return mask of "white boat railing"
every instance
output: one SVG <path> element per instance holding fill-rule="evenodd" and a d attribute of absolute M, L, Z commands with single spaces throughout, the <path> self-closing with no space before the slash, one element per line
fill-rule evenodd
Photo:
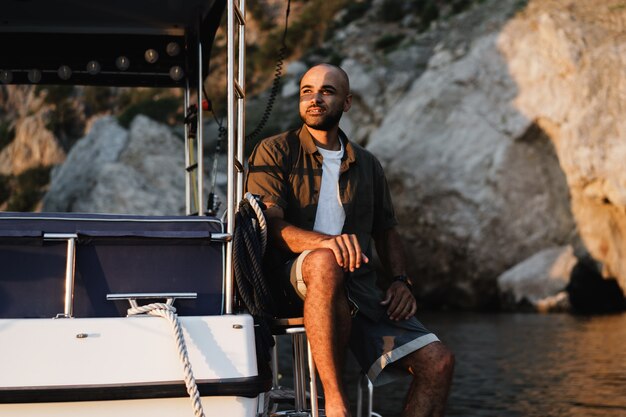
<path fill-rule="evenodd" d="M 243 194 L 245 124 L 245 0 L 227 0 L 227 93 L 228 153 L 227 171 L 228 177 L 226 221 L 228 234 L 233 235 L 235 226 L 234 222 L 237 205 Z M 234 296 L 232 241 L 228 241 L 226 250 L 225 302 L 224 310 L 225 314 L 233 314 L 233 294 Z M 237 27 L 238 44 L 236 48 L 235 31 Z"/>

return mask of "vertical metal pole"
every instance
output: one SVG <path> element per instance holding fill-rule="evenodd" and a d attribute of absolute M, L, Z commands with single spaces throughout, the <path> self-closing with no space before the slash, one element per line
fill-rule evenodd
<path fill-rule="evenodd" d="M 316 370 L 315 365 L 312 354 L 310 344 L 307 337 L 307 351 L 309 372 L 310 382 L 310 399 L 311 411 L 312 417 L 319 417 L 319 410 L 317 390 L 316 379 Z"/>
<path fill-rule="evenodd" d="M 294 396 L 295 410 L 299 412 L 304 410 L 306 405 L 305 365 L 304 356 L 305 355 L 304 348 L 304 332 L 293 333 L 293 346 L 294 352 L 293 356 L 294 386 Z"/>
<path fill-rule="evenodd" d="M 365 373 L 363 373 L 360 378 L 358 385 L 357 404 L 357 417 L 371 417 L 373 413 L 373 385 Z M 365 407 L 363 406 L 364 396 L 365 392 L 365 400 L 367 402 Z"/>
<path fill-rule="evenodd" d="M 245 0 L 239 0 L 239 6 L 240 14 L 242 20 L 239 24 L 238 69 L 238 83 L 241 91 L 244 95 L 239 98 L 238 102 L 237 153 L 237 160 L 244 166 L 245 130 L 245 48 Z M 240 201 L 243 196 L 244 171 L 238 171 L 237 176 L 237 184 L 236 201 Z"/>
<path fill-rule="evenodd" d="M 274 342 L 274 346 L 272 347 L 271 356 L 272 381 L 272 389 L 277 389 L 279 386 L 278 371 L 279 373 L 278 364 L 278 341 L 277 336 L 273 335 Z"/>
<path fill-rule="evenodd" d="M 226 213 L 227 229 L 227 233 L 233 237 L 234 227 L 235 201 L 235 180 L 234 173 L 235 167 L 234 160 L 235 156 L 234 119 L 234 102 L 235 98 L 234 75 L 234 19 L 233 0 L 228 0 L 227 3 L 227 130 L 228 151 L 227 154 L 228 159 L 227 166 L 227 209 Z M 233 290 L 232 239 L 227 243 L 226 250 L 225 293 L 225 314 L 232 314 L 233 310 Z"/>
<path fill-rule="evenodd" d="M 191 173 L 186 169 L 190 164 L 190 155 L 191 155 L 189 147 L 189 125 L 185 123 L 184 131 L 185 153 L 185 191 L 186 211 L 186 215 L 190 215 L 192 213 L 191 200 Z M 184 95 L 184 114 L 185 120 L 187 119 L 190 100 L 190 90 L 189 81 L 187 78 L 186 81 Z"/>
<path fill-rule="evenodd" d="M 71 237 L 67 239 L 66 265 L 65 286 L 64 313 L 64 317 L 72 317 L 73 313 L 74 280 L 75 274 L 75 247 L 76 237 Z"/>
<path fill-rule="evenodd" d="M 204 186 L 203 141 L 203 108 L 202 104 L 203 98 L 203 84 L 202 61 L 203 56 L 202 45 L 200 38 L 200 27 L 198 33 L 198 74 L 197 107 L 197 139 L 196 137 L 197 148 L 196 152 L 197 158 L 197 193 L 198 199 L 197 204 L 198 216 L 204 216 Z"/>

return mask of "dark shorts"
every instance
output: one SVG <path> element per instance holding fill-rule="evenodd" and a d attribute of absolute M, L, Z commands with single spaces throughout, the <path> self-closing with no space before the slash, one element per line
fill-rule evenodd
<path fill-rule="evenodd" d="M 395 321 L 390 320 L 386 314 L 382 314 L 382 319 L 375 321 L 358 312 L 353 308 L 353 318 L 349 346 L 362 369 L 373 383 L 378 386 L 407 375 L 407 371 L 398 367 L 393 367 L 389 365 L 431 343 L 439 341 L 438 337 L 427 330 L 414 316 L 407 320 Z M 306 251 L 286 263 L 280 270 L 276 271 L 274 282 L 280 284 L 274 289 L 275 297 L 279 295 L 285 316 L 302 315 L 303 300 L 306 295 L 306 287 L 302 278 L 301 268 L 302 262 L 310 251 Z M 355 304 L 349 299 L 350 304 Z"/>

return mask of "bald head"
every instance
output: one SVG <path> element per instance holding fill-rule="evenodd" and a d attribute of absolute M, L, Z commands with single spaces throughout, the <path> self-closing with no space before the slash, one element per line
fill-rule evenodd
<path fill-rule="evenodd" d="M 301 88 L 308 75 L 316 74 L 317 75 L 323 74 L 323 76 L 327 78 L 329 82 L 333 82 L 336 88 L 341 89 L 346 95 L 350 93 L 350 89 L 349 78 L 346 72 L 342 68 L 328 63 L 321 63 L 310 68 L 303 76 L 300 83 Z"/>

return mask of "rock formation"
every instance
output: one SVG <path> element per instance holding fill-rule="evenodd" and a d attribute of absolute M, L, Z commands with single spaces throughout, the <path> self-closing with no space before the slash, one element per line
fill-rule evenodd
<path fill-rule="evenodd" d="M 565 291 L 568 286 L 574 268 L 578 261 L 571 246 L 549 248 L 537 253 L 506 271 L 498 277 L 498 286 L 506 303 L 505 308 L 515 309 L 519 306 L 525 304 L 530 308 L 542 311 L 567 310 L 569 306 L 568 298 Z"/>
<path fill-rule="evenodd" d="M 381 21 L 380 16 L 388 1 L 374 0 L 363 15 L 340 25 L 318 50 L 290 64 L 270 124 L 280 130 L 296 124 L 297 80 L 308 64 L 321 60 L 339 62 L 350 75 L 354 106 L 341 123 L 351 138 L 377 154 L 386 169 L 406 243 L 409 265 L 421 303 L 474 308 L 496 306 L 500 292 L 514 295 L 511 299 L 561 303 L 565 271 L 557 285 L 548 281 L 538 287 L 538 299 L 509 286 L 505 277 L 521 273 L 528 284 L 545 275 L 545 265 L 554 248 L 572 246 L 578 255 L 587 252 L 603 265 L 603 276 L 613 276 L 626 289 L 626 244 L 626 140 L 626 123 L 621 116 L 626 94 L 623 29 L 626 24 L 626 8 L 618 4 L 580 0 L 481 0 L 461 13 L 425 24 L 410 8 L 396 22 Z M 159 214 L 183 213 L 182 142 L 169 129 L 139 116 L 126 131 L 111 118 L 100 119 L 69 153 L 66 163 L 54 172 L 43 210 Z"/>
<path fill-rule="evenodd" d="M 41 97 L 36 95 L 33 88 L 24 88 L 6 87 L 2 95 L 6 113 L 10 113 L 7 118 L 15 131 L 15 136 L 9 144 L 0 150 L 0 174 L 9 175 L 18 175 L 31 168 L 61 164 L 65 158 L 65 153 L 54 135 L 47 127 L 51 113 L 51 106 L 45 103 Z"/>
<path fill-rule="evenodd" d="M 415 69 L 420 74 L 403 94 L 393 91 L 389 100 L 379 99 L 379 108 L 368 105 L 366 99 L 359 100 L 382 120 L 366 137 L 367 147 L 381 159 L 391 184 L 410 259 L 415 260 L 408 268 L 418 284 L 418 292 L 426 303 L 473 307 L 497 303 L 496 278 L 505 270 L 545 248 L 570 243 L 575 236 L 567 185 L 549 135 L 532 119 L 524 115 L 514 104 L 518 88 L 497 42 L 514 6 L 514 2 L 500 2 L 487 17 L 476 10 L 452 23 L 450 31 L 434 47 L 425 70 Z M 354 93 L 366 97 L 372 90 L 370 81 Z M 384 91 L 373 96 L 386 97 Z M 484 20 L 478 24 L 471 24 L 480 18 Z"/>
<path fill-rule="evenodd" d="M 174 136 L 168 127 L 155 122 L 143 116 L 138 116 L 132 123 L 129 131 L 124 130 L 112 117 L 105 117 L 96 121 L 86 137 L 78 141 L 69 154 L 65 163 L 52 173 L 50 189 L 44 200 L 43 211 L 62 211 L 116 213 L 153 215 L 166 214 L 184 214 L 184 175 L 182 170 L 184 154 L 182 140 Z"/>
<path fill-rule="evenodd" d="M 626 106 L 626 66 L 624 59 L 626 40 L 623 35 L 626 24 L 626 9 L 623 4 L 588 0 L 568 1 L 567 0 L 531 1 L 527 8 L 508 23 L 500 36 L 499 45 L 518 90 L 513 104 L 527 118 L 533 121 L 547 133 L 553 143 L 568 185 L 578 232 L 591 255 L 603 264 L 603 276 L 617 278 L 622 288 L 626 288 L 626 165 L 626 121 L 622 115 Z"/>

